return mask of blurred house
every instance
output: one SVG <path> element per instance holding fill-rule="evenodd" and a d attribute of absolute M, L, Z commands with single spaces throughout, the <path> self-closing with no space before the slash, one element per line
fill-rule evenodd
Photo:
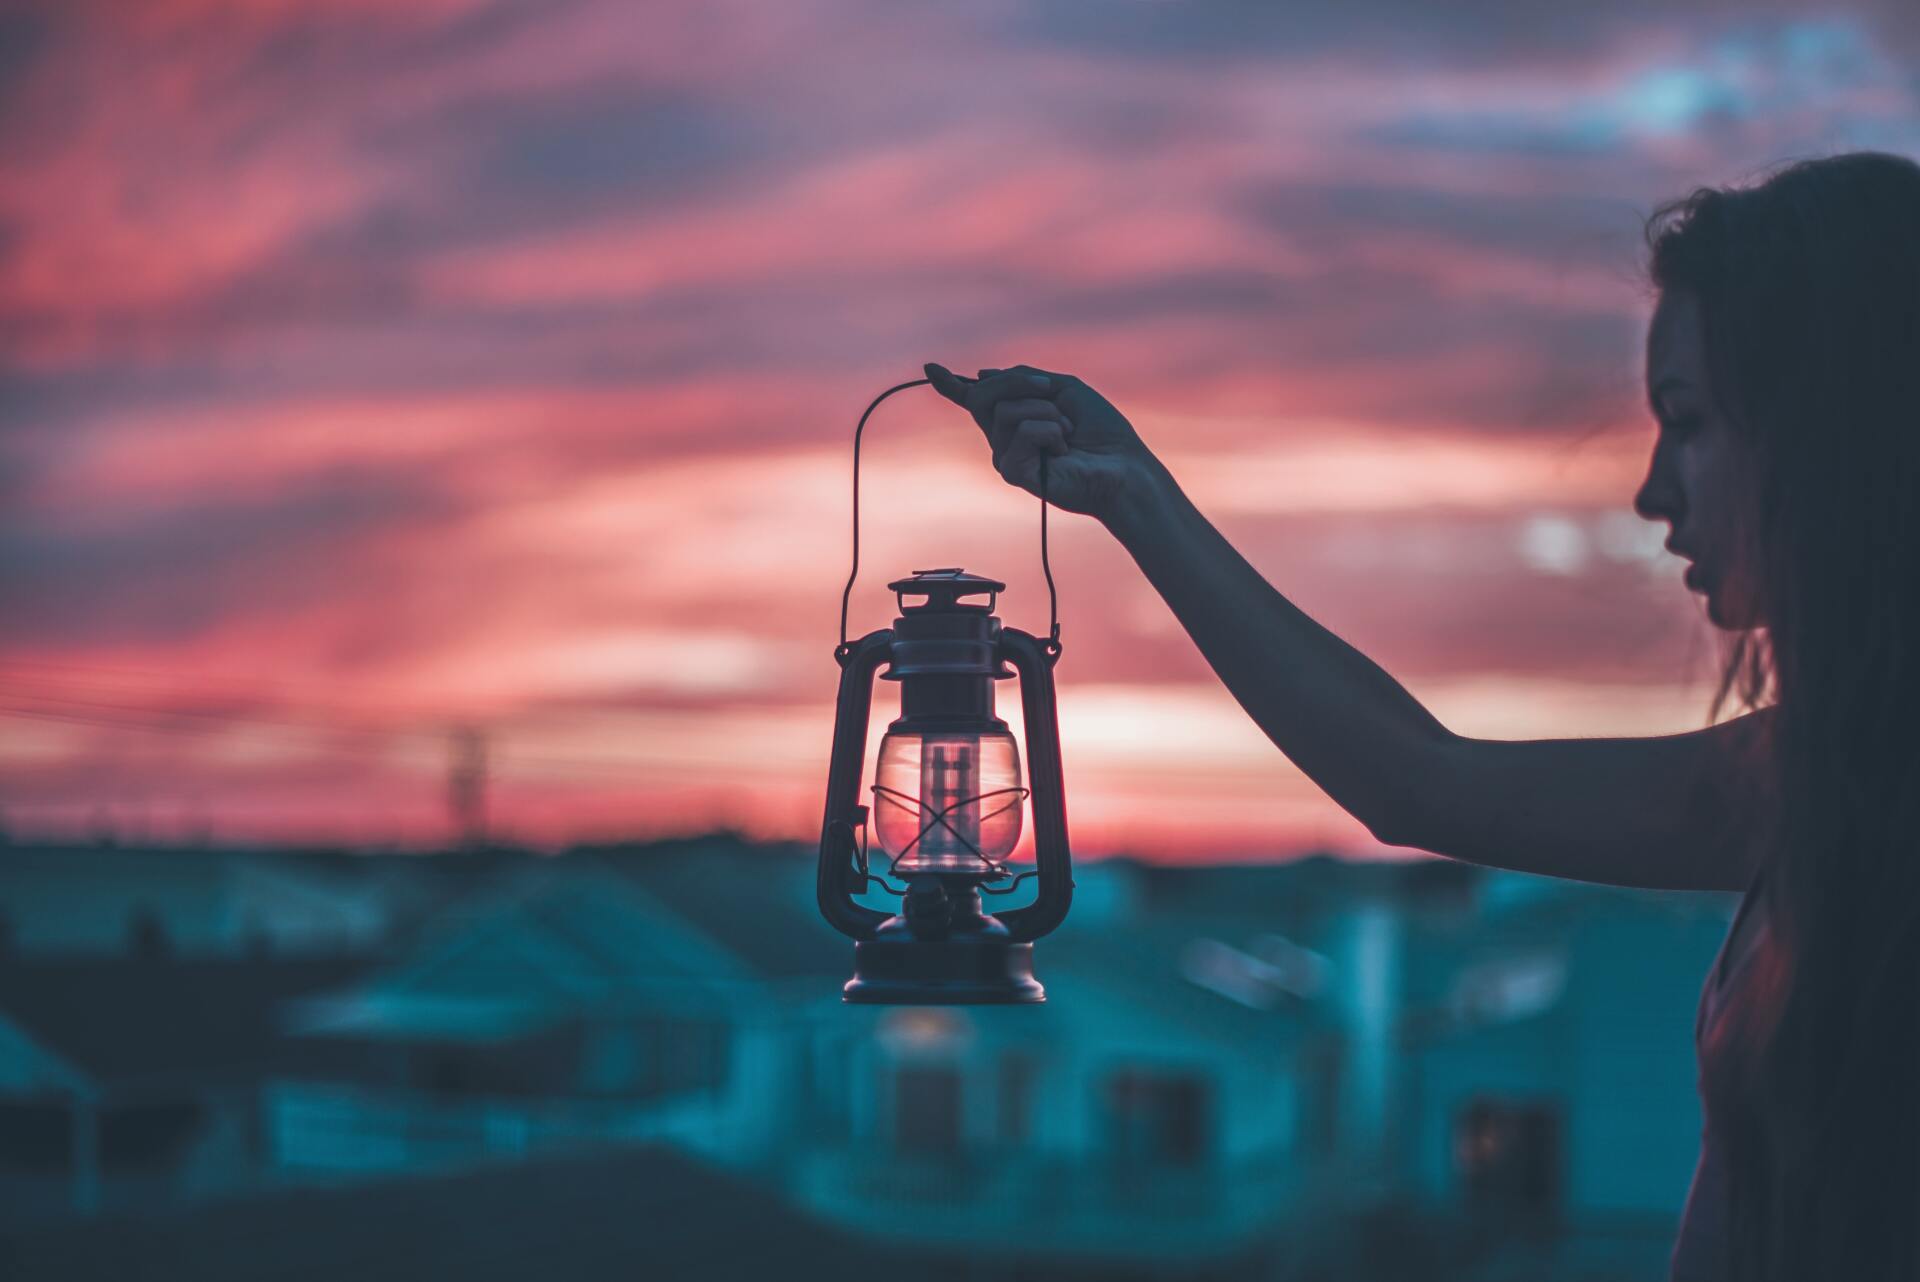
<path fill-rule="evenodd" d="M 239 849 L 94 847 L 11 845 L 0 848 L 0 952 L 28 956 L 220 957 L 338 955 L 367 952 L 381 945 L 420 897 L 399 891 L 408 861 L 371 859 L 323 852 L 299 853 Z"/>
<path fill-rule="evenodd" d="M 14 1149 L 41 1164 L 21 1186 L 50 1204 L 110 1209 L 136 1200 L 127 1145 L 148 1146 L 147 1202 L 278 1186 L 458 1181 L 503 1162 L 583 1163 L 608 1145 L 665 1145 L 849 1239 L 914 1259 L 968 1260 L 1005 1275 L 1304 1277 L 1316 1259 L 1385 1261 L 1435 1277 L 1639 1276 L 1664 1252 L 1696 1149 L 1691 1012 L 1732 899 L 1603 890 L 1431 860 L 1359 863 L 1318 856 L 1282 865 L 1167 869 L 1113 858 L 1077 868 L 1075 913 L 1035 953 L 1050 1001 L 1037 1007 L 848 1007 L 839 1000 L 852 949 L 816 916 L 811 851 L 792 845 L 754 846 L 724 835 L 540 857 L 503 852 L 292 865 L 381 923 L 380 946 L 358 959 L 293 960 L 268 949 L 228 961 L 159 951 L 60 966 L 15 954 L 0 983 L 0 1090 L 16 1118 Z M 158 870 L 158 853 L 78 852 L 42 886 L 129 877 L 100 918 L 157 884 L 186 938 L 230 948 L 245 936 L 214 928 L 279 880 Z"/>
<path fill-rule="evenodd" d="M 758 1138 L 759 1170 L 823 1219 L 898 1245 L 989 1256 L 999 1268 L 1055 1270 L 1099 1260 L 1108 1271 L 1158 1260 L 1157 1268 L 1231 1262 L 1285 1232 L 1301 1234 L 1342 1182 L 1331 1178 L 1342 1159 L 1325 1118 L 1339 1103 L 1342 1029 L 1301 975 L 1254 995 L 1210 989 L 1191 979 L 1195 949 L 1219 923 L 1157 917 L 1146 910 L 1141 867 L 1119 860 L 1077 868 L 1076 909 L 1065 926 L 1036 945 L 1036 967 L 1050 1000 L 1039 1007 L 847 1007 L 839 996 L 852 964 L 851 944 L 825 928 L 812 910 L 814 870 L 810 850 L 752 853 L 711 848 L 622 861 L 634 880 L 750 965 L 787 1013 L 774 1059 L 784 1065 L 771 1129 Z"/>
<path fill-rule="evenodd" d="M 1150 1228 L 1165 1259 L 1230 1254 L 1308 1213 L 1340 1156 L 1324 1117 L 1340 1097 L 1338 1022 L 1296 995 L 1225 996 L 1186 977 L 1194 929 L 1102 917 L 1099 882 L 1132 878 L 1130 867 L 1083 873 L 1095 911 L 1042 944 L 1041 973 L 1055 1000 L 1035 1009 L 846 1008 L 839 999 L 852 951 L 811 913 L 813 865 L 797 851 L 683 847 L 639 852 L 602 851 L 508 878 L 444 914 L 406 953 L 344 992 L 308 1000 L 290 1015 L 290 1032 L 361 1052 L 331 1060 L 378 1067 L 351 1080 L 286 1079 L 270 1092 L 270 1148 L 289 1170 L 334 1177 L 422 1171 L 615 1140 L 662 1140 L 758 1179 L 826 1220 L 866 1234 L 889 1225 L 912 1242 L 976 1251 L 983 1223 L 1012 1231 L 1021 1256 L 1097 1256 L 1119 1240 L 1138 1253 Z"/>
<path fill-rule="evenodd" d="M 261 1096 L 264 1083 L 277 1074 L 305 1070 L 303 1051 L 281 1035 L 276 1014 L 281 1004 L 297 996 L 337 987 L 351 978 L 361 963 L 337 960 L 91 959 L 0 962 L 0 1224 L 228 1193 L 272 1182 L 277 1176 L 264 1131 Z"/>
<path fill-rule="evenodd" d="M 335 1050 L 330 1062 L 357 1065 L 350 1077 L 290 1079 L 275 1085 L 269 1107 L 270 1141 L 278 1161 L 291 1170 L 340 1174 L 428 1170 L 499 1156 L 620 1139 L 674 1138 L 705 1151 L 749 1149 L 767 1133 L 766 1064 L 780 1019 L 764 983 L 744 963 L 625 878 L 590 858 L 517 870 L 440 915 L 398 956 L 349 989 L 310 999 L 286 1014 L 288 1033 Z"/>
<path fill-rule="evenodd" d="M 1697 1156 L 1701 1122 L 1692 1031 L 1700 989 L 1736 904 L 1733 896 L 1660 894 L 1531 881 L 1524 899 L 1500 901 L 1501 878 L 1490 878 L 1488 902 L 1470 932 L 1422 941 L 1421 947 L 1444 959 L 1410 995 L 1403 1022 L 1405 1172 L 1416 1198 L 1459 1223 L 1469 1237 L 1592 1269 L 1616 1269 L 1621 1276 L 1657 1276 L 1663 1269 Z"/>
<path fill-rule="evenodd" d="M 1200 1269 L 1309 1228 L 1343 1187 L 1324 1115 L 1337 1101 L 1338 1032 L 1303 1006 L 1262 1009 L 1195 986 L 1180 971 L 1188 932 L 1152 926 L 1128 931 L 1075 933 L 1070 926 L 1043 943 L 1038 969 L 1051 999 L 1039 1007 L 841 1007 L 832 992 L 817 1000 L 806 1075 L 811 1100 L 801 1146 L 786 1178 L 793 1195 L 824 1217 L 890 1240 L 981 1252 L 1007 1263 L 1073 1259 Z"/>

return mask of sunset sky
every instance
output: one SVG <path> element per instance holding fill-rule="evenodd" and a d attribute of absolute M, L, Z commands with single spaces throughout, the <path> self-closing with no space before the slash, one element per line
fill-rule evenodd
<path fill-rule="evenodd" d="M 1457 732 L 1504 738 L 1663 733 L 1704 725 L 1716 644 L 1655 527 L 1629 509 L 1654 436 L 1640 390 L 1642 218 L 1658 201 L 1800 157 L 1859 147 L 1920 152 L 1920 12 L 1911 5 L 1357 1 L 1338 5 L 1161 0 L 539 0 L 293 0 L 70 3 L 0 7 L 0 805 L 14 834 L 435 844 L 448 840 L 447 772 L 454 726 L 485 734 L 494 830 L 538 845 L 732 825 L 760 836 L 817 836 L 832 723 L 839 594 L 849 566 L 850 437 L 865 405 L 933 359 L 962 372 L 1023 362 L 1079 375 L 1123 410 L 1198 503 L 1279 590 L 1386 667 Z M 1177 859 L 1278 857 L 1311 846 L 1379 850 L 1276 751 L 1226 692 L 1122 549 L 1089 519 L 1056 514 L 1051 538 L 1066 652 L 1056 671 L 1075 852 Z M 1036 502 L 998 479 L 977 428 L 928 388 L 894 395 L 868 422 L 856 636 L 893 617 L 886 580 L 932 564 L 1006 579 L 1002 618 L 1044 631 Z"/>

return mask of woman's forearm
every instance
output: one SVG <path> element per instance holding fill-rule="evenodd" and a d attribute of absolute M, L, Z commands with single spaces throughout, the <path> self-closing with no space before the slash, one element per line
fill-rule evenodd
<path fill-rule="evenodd" d="M 1495 741 L 1454 736 L 1382 669 L 1292 605 L 1263 579 L 1193 505 L 1157 462 L 1141 485 L 1127 485 L 1103 521 L 1127 548 L 1238 702 L 1287 757 L 1380 840 L 1486 866 L 1627 886 L 1720 890 L 1745 888 L 1752 876 L 1767 805 L 1761 759 L 1770 709 L 1686 734 L 1631 738 Z"/>
<path fill-rule="evenodd" d="M 1383 842 L 1407 845 L 1414 817 L 1424 802 L 1417 792 L 1452 735 L 1416 699 L 1376 664 L 1298 609 L 1268 583 L 1190 501 L 1167 470 L 1156 461 L 1116 503 L 1103 522 L 1125 546 L 1237 701 L 1274 743 L 1303 772 Z"/>

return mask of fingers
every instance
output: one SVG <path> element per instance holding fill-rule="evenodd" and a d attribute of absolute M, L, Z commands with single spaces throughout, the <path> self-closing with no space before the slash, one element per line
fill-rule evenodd
<path fill-rule="evenodd" d="M 1072 381 L 1071 376 L 1029 365 L 1023 364 L 1008 369 L 990 368 L 980 370 L 977 375 L 981 381 L 1005 375 L 1023 375 L 1045 380 L 1051 384 L 1050 390 L 1056 391 L 1061 387 Z"/>
<path fill-rule="evenodd" d="M 1007 369 L 982 369 L 978 380 L 970 381 L 931 361 L 923 366 L 931 385 L 944 396 L 967 409 L 986 435 L 997 467 L 1008 481 L 1027 488 L 1026 472 L 1037 472 L 1037 459 L 1041 454 L 1064 455 L 1073 424 L 1049 397 L 1078 380 L 1025 365 Z"/>
<path fill-rule="evenodd" d="M 1058 405 L 1050 400 L 1038 398 L 1003 399 L 993 406 L 991 416 L 995 430 L 1010 430 L 1026 419 L 1050 419 L 1065 422 L 1065 415 Z"/>
<path fill-rule="evenodd" d="M 987 424 L 993 404 L 1009 397 L 1045 397 L 1064 382 L 1028 365 L 1005 371 L 983 371 L 980 380 L 968 380 L 933 362 L 923 364 L 923 372 L 937 391 L 969 409 L 984 428 Z"/>
<path fill-rule="evenodd" d="M 1047 396 L 1052 383 L 1043 376 L 1019 371 L 1005 371 L 980 380 L 968 388 L 966 403 L 976 421 L 989 434 L 989 440 L 998 445 L 995 429 L 996 407 L 1005 400 L 1039 400 Z"/>
<path fill-rule="evenodd" d="M 1046 397 L 1055 394 L 1064 382 L 1064 378 L 1031 366 L 1021 365 L 1008 370 L 982 369 L 973 390 L 975 396 L 990 404 L 1009 397 Z"/>
<path fill-rule="evenodd" d="M 977 380 L 969 380 L 932 361 L 922 366 L 930 384 L 943 396 L 967 408 L 988 437 L 997 471 L 1010 483 L 1036 493 L 1040 458 L 1066 456 L 1074 424 L 1049 396 L 1078 383 L 1072 377 L 1023 365 L 1004 370 L 993 368 L 981 369 Z"/>
<path fill-rule="evenodd" d="M 938 393 L 964 407 L 967 405 L 966 394 L 971 384 L 937 363 L 929 362 L 923 365 L 923 372 Z"/>
<path fill-rule="evenodd" d="M 996 455 L 1002 452 L 1020 424 L 1027 420 L 1055 421 L 1062 425 L 1064 435 L 1070 437 L 1074 426 L 1060 408 L 1051 401 L 1033 398 L 1014 400 L 1003 400 L 993 406 L 991 424 L 986 429 L 989 442 Z"/>
<path fill-rule="evenodd" d="M 1042 454 L 1058 457 L 1067 453 L 1064 425 L 1059 421 L 1028 419 L 1017 424 L 1004 449 L 998 452 L 995 459 L 995 467 L 1007 481 L 1024 486 L 1030 474 L 1037 474 L 1037 460 Z"/>

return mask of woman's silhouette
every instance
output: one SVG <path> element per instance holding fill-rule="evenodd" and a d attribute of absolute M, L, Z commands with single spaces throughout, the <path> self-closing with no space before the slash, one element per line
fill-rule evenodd
<path fill-rule="evenodd" d="M 1891 154 L 1857 153 L 1798 163 L 1749 188 L 1702 189 L 1657 211 L 1646 227 L 1657 303 L 1647 338 L 1647 392 L 1659 434 L 1634 510 L 1672 528 L 1667 546 L 1690 561 L 1685 577 L 1732 646 L 1709 722 L 1734 696 L 1745 714 L 1687 735 L 1505 742 L 1455 736 L 1380 668 L 1289 603 L 1204 519 L 1117 408 L 1077 378 L 1025 365 L 967 380 L 929 363 L 927 377 L 984 429 L 1002 477 L 1035 494 L 1045 452 L 1051 502 L 1098 519 L 1120 539 L 1244 709 L 1293 762 L 1381 840 L 1485 865 L 1626 886 L 1747 891 L 1705 988 L 1696 1033 L 1707 1127 L 1672 1262 L 1675 1279 L 1920 1279 L 1920 708 L 1920 166 Z"/>

